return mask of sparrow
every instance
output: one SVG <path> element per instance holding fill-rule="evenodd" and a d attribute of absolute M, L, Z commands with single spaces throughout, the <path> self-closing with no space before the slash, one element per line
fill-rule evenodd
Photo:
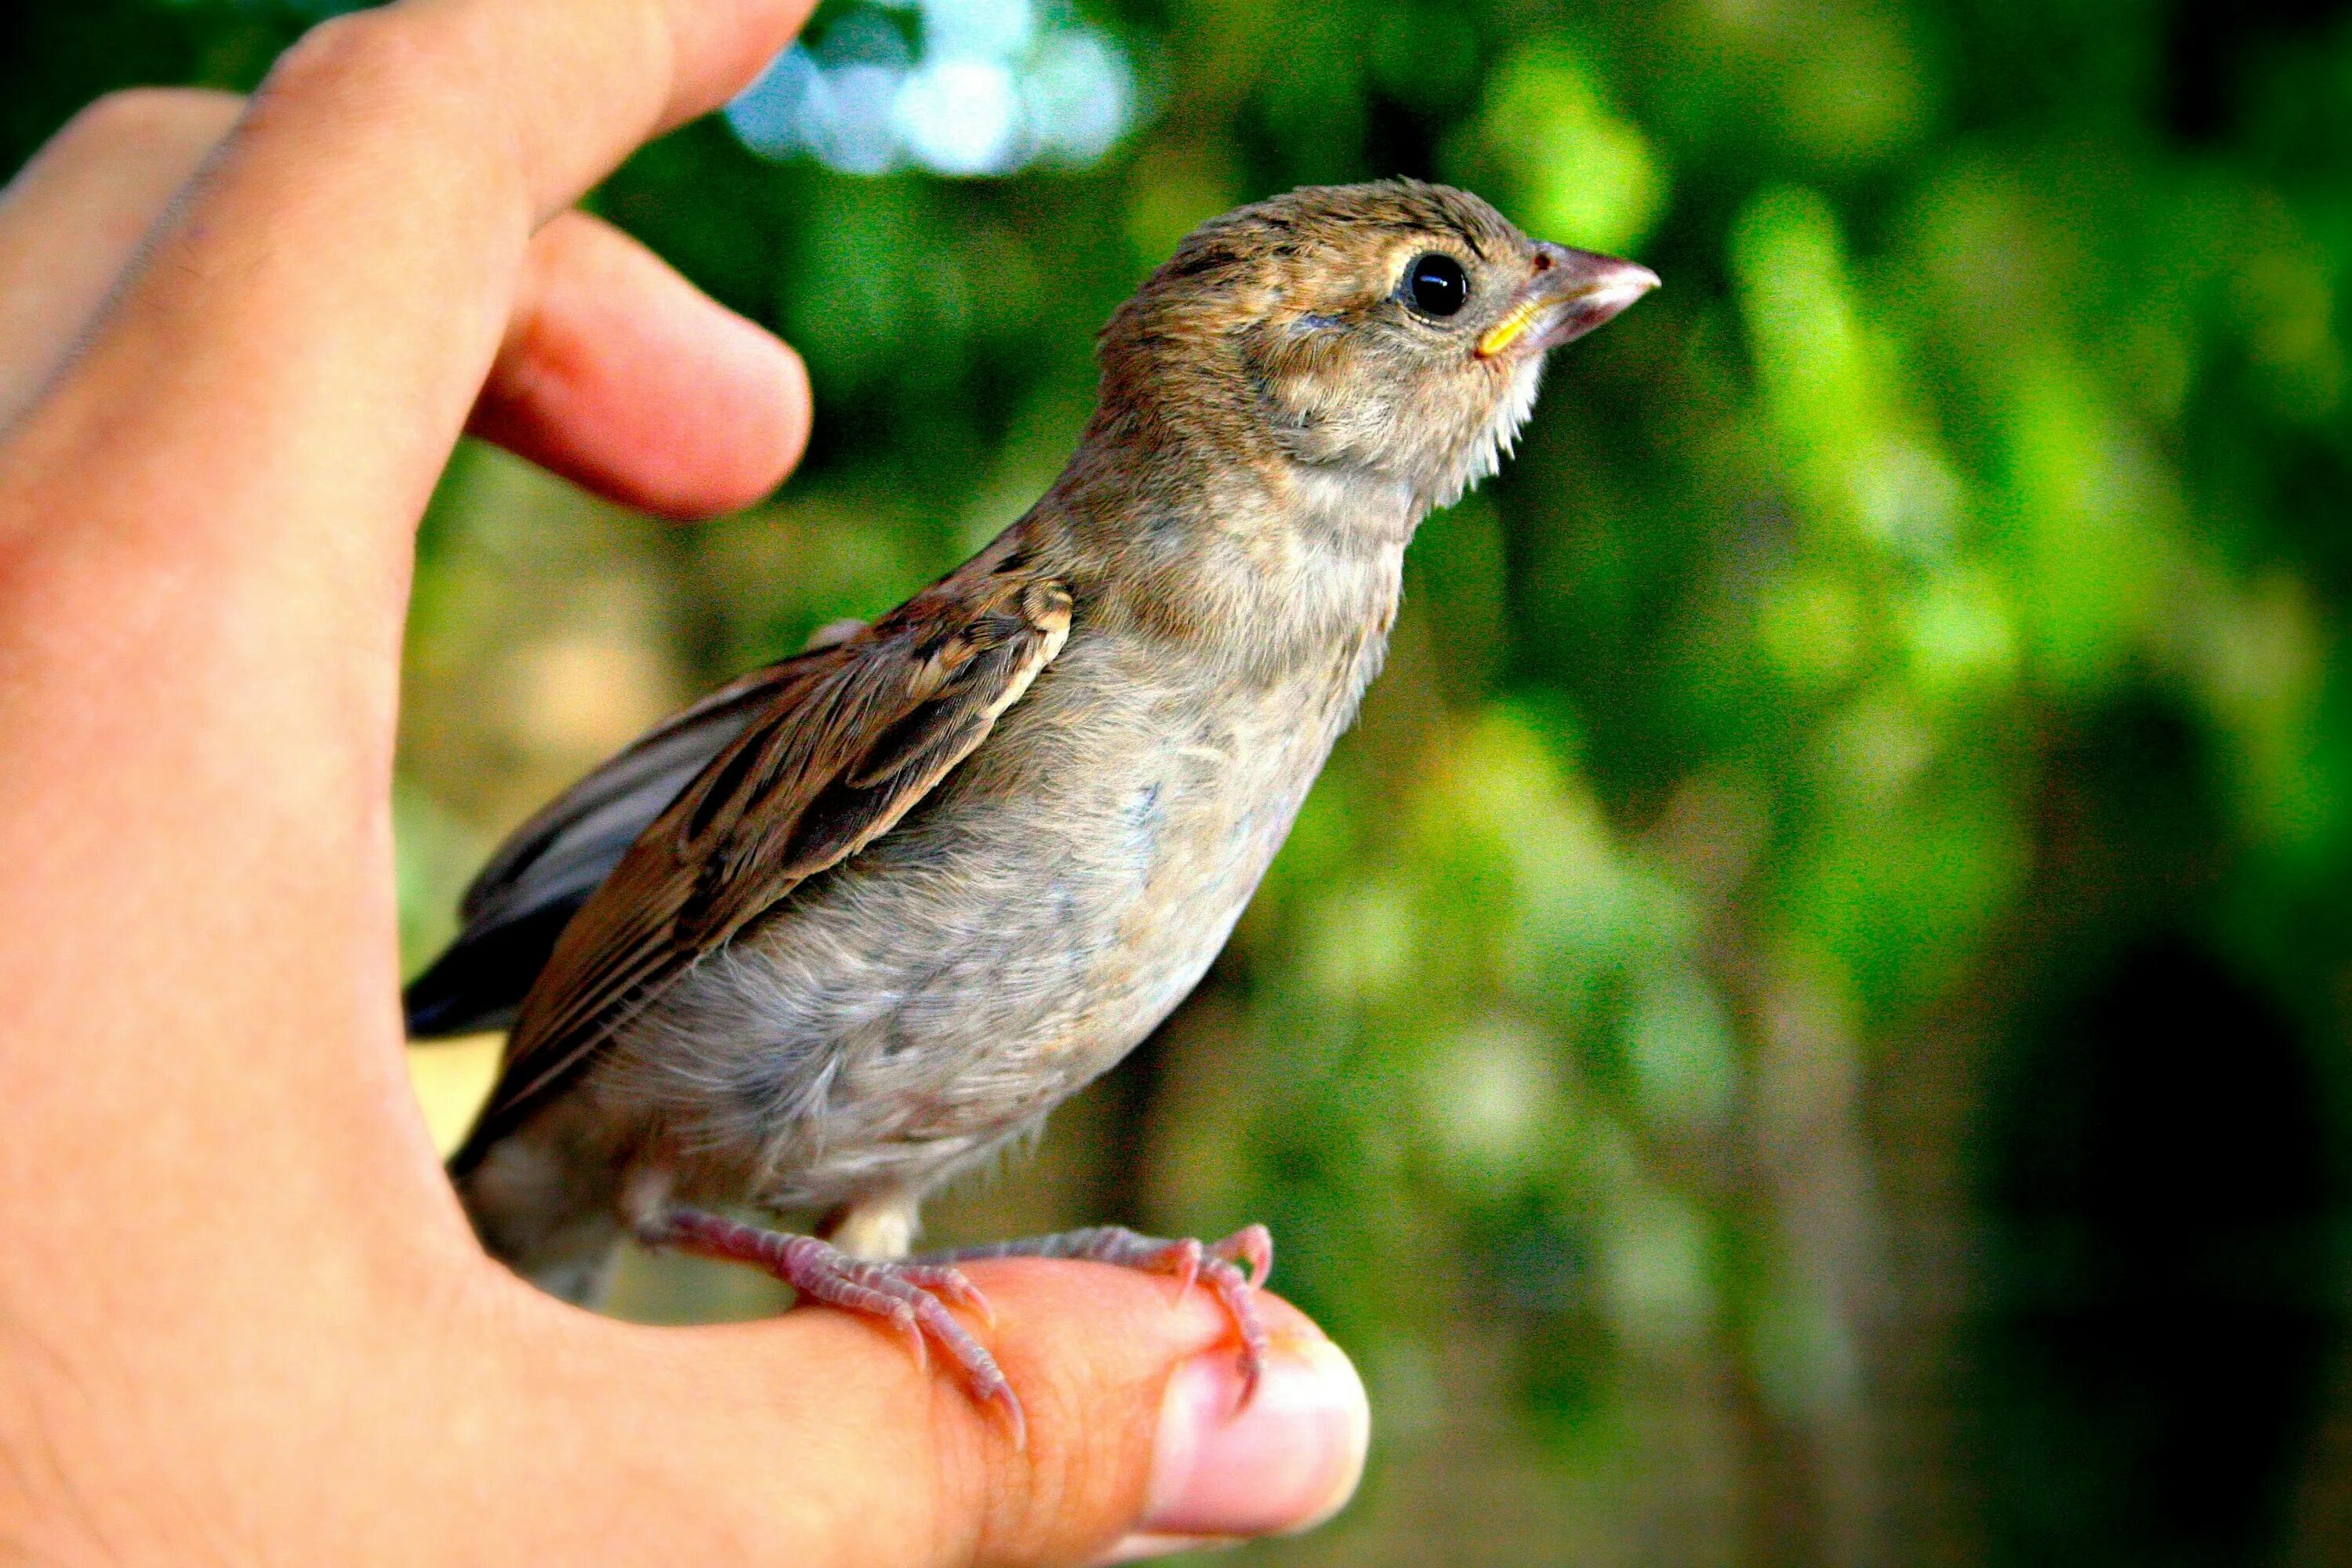
<path fill-rule="evenodd" d="M 741 677 L 647 733 L 547 806 L 506 841 L 464 895 L 462 933 L 404 994 L 410 1036 L 421 1038 L 511 1026 L 495 1089 L 448 1167 L 485 1248 L 523 1276 L 572 1300 L 595 1300 L 624 1236 L 764 1268 L 807 1299 L 866 1314 L 953 1362 L 971 1395 L 1020 1428 L 1020 1406 L 986 1347 L 950 1308 L 987 1309 L 955 1263 L 982 1255 L 1076 1257 L 1167 1271 L 1218 1293 L 1254 1379 L 1266 1345 L 1251 1297 L 1271 1263 L 1261 1226 L 1208 1247 L 1109 1227 L 909 1258 L 925 1194 L 993 1157 L 1141 1041 L 1195 985 L 1232 931 L 1385 654 L 1407 544 L 1423 519 L 1495 471 L 1533 409 L 1548 352 L 1604 324 L 1658 283 L 1643 266 L 1529 238 L 1475 195 L 1409 180 L 1295 190 L 1203 223 L 1114 315 L 1098 336 L 1099 402 L 1068 465 L 1036 505 L 969 561 L 870 625 L 830 628 L 801 654 Z M 814 1215 L 812 1235 L 751 1223 L 742 1214 Z"/>

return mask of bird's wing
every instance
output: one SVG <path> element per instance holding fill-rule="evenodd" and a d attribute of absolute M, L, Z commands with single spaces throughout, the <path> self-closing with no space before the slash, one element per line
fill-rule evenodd
<path fill-rule="evenodd" d="M 680 974 L 772 907 L 803 880 L 843 860 L 889 828 L 987 735 L 995 721 L 1060 649 L 1068 631 L 1072 600 L 1064 584 L 1023 566 L 1017 553 L 994 562 L 984 555 L 845 643 L 786 662 L 765 705 L 637 838 L 563 931 L 510 1036 L 499 1084 L 452 1167 L 461 1172 L 578 1071 L 611 1035 Z"/>
<path fill-rule="evenodd" d="M 564 792 L 509 837 L 470 884 L 460 905 L 464 924 L 458 937 L 404 992 L 407 1030 L 412 1038 L 432 1038 L 509 1026 L 549 957 L 562 929 L 620 861 L 628 847 L 694 778 L 793 682 L 802 658 L 751 672 L 662 723 Z"/>

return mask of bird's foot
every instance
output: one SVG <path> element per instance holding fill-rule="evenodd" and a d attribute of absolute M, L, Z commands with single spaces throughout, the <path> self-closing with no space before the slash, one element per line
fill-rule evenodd
<path fill-rule="evenodd" d="M 951 1264 L 936 1260 L 889 1262 L 856 1258 L 817 1238 L 764 1229 L 688 1206 L 673 1205 L 639 1233 L 646 1245 L 669 1247 L 757 1267 L 789 1285 L 803 1298 L 881 1321 L 903 1337 L 919 1365 L 927 1369 L 932 1343 L 948 1356 L 974 1401 L 1003 1417 L 1017 1448 L 1025 1443 L 1025 1419 L 1019 1402 L 992 1353 L 947 1309 L 950 1304 L 968 1308 L 992 1325 L 993 1312 L 981 1292 Z"/>
<path fill-rule="evenodd" d="M 1018 1257 L 1090 1260 L 1173 1276 L 1181 1297 L 1197 1279 L 1214 1294 L 1230 1319 L 1242 1345 L 1243 1405 L 1254 1395 L 1268 1351 L 1268 1334 L 1253 1296 L 1265 1284 L 1273 1265 L 1270 1234 L 1263 1225 L 1253 1225 L 1207 1246 L 1195 1238 L 1160 1239 L 1113 1226 L 1089 1227 L 1052 1235 L 956 1248 L 921 1255 L 921 1265 L 950 1267 L 961 1262 Z"/>

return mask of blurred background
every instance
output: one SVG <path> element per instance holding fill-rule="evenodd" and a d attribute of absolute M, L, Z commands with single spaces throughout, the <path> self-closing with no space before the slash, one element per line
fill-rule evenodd
<path fill-rule="evenodd" d="M 696 529 L 649 524 L 483 448 L 461 451 L 422 529 L 397 803 L 404 936 L 413 966 L 449 934 L 457 891 L 506 827 L 646 723 L 833 618 L 882 611 L 1016 517 L 1064 461 L 1092 401 L 1091 333 L 1193 222 L 1291 184 L 1402 173 L 1472 184 L 1538 236 L 1643 258 L 1665 289 L 1560 357 L 1517 461 L 1415 543 L 1392 660 L 1228 951 L 1193 1000 L 999 1180 L 935 1207 L 949 1240 L 1108 1219 L 1209 1236 L 1262 1218 L 1278 1237 L 1277 1280 L 1360 1358 L 1379 1413 L 1373 1468 L 1359 1503 L 1328 1530 L 1239 1554 L 1269 1564 L 2218 1564 L 2352 1562 L 2352 455 L 2344 303 L 2352 260 L 2352 14 L 2323 0 L 827 0 L 806 39 L 729 111 L 646 149 L 592 198 L 722 300 L 786 332 L 810 362 L 821 410 L 808 462 L 771 503 Z M 12 168 L 89 96 L 133 81 L 247 86 L 322 5 L 282 0 L 22 0 L 0 12 L 0 167 Z M 619 1309 L 649 1319 L 754 1313 L 776 1301 L 743 1272 L 631 1260 Z M 484 1042 L 416 1052 L 429 1109 L 452 1131 L 488 1071 Z"/>

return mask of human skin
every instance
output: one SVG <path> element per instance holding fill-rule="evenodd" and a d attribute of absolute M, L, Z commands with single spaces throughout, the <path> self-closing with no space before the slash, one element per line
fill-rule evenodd
<path fill-rule="evenodd" d="M 1238 1417 L 1227 1321 L 1204 1293 L 1104 1266 L 1020 1260 L 972 1268 L 998 1316 L 989 1338 L 1029 1415 L 1025 1449 L 884 1331 L 820 1310 L 754 1324 L 675 1331 L 600 1321 L 531 1291 L 481 1254 L 436 1163 L 403 1069 L 388 802 L 398 663 L 415 524 L 456 438 L 468 426 L 612 496 L 680 516 L 740 504 L 779 479 L 806 437 L 807 387 L 796 358 L 568 204 L 642 139 L 719 103 L 791 37 L 805 6 L 759 0 L 414 0 L 324 26 L 289 55 L 252 102 L 185 93 L 106 100 L 64 132 L 0 199 L 0 1551 L 37 1562 L 1033 1563 L 1138 1554 L 1176 1537 L 1250 1535 L 1309 1523 L 1352 1490 L 1367 1432 L 1360 1384 L 1310 1322 L 1269 1298 L 1276 1352 L 1259 1397 Z"/>

